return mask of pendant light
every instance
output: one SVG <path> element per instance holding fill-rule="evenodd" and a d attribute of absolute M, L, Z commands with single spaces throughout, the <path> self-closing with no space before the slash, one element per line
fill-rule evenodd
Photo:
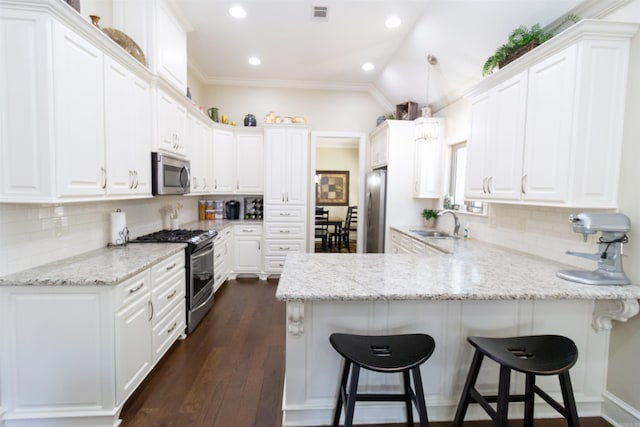
<path fill-rule="evenodd" d="M 427 82 L 426 101 L 425 106 L 423 109 L 423 117 L 431 117 L 432 115 L 431 106 L 429 102 L 430 98 L 429 96 L 430 90 L 430 76 L 432 67 L 438 64 L 438 61 L 435 55 L 431 54 L 427 54 Z"/>

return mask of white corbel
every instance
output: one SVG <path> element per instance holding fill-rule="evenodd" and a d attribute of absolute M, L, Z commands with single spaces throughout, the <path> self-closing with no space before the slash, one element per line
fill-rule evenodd
<path fill-rule="evenodd" d="M 304 302 L 287 302 L 287 310 L 288 332 L 295 336 L 301 335 L 304 331 Z"/>
<path fill-rule="evenodd" d="M 597 331 L 608 330 L 612 328 L 612 320 L 624 322 L 630 318 L 638 314 L 640 307 L 637 299 L 628 299 L 624 300 L 599 300 L 595 302 L 592 320 L 592 327 Z"/>

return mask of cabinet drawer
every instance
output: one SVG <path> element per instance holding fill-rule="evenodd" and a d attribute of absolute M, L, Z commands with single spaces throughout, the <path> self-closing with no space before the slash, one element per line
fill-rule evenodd
<path fill-rule="evenodd" d="M 411 239 L 407 236 L 401 233 L 396 231 L 392 231 L 391 235 L 392 243 L 398 246 L 408 249 L 410 248 L 410 241 Z"/>
<path fill-rule="evenodd" d="M 305 252 L 305 240 L 265 240 L 265 255 L 285 255 L 288 253 L 301 253 Z"/>
<path fill-rule="evenodd" d="M 175 271 L 173 275 L 160 285 L 156 284 L 152 292 L 153 316 L 152 322 L 155 324 L 167 314 L 172 308 L 176 301 L 181 301 L 183 305 L 186 291 L 186 278 L 184 269 Z"/>
<path fill-rule="evenodd" d="M 248 224 L 244 224 L 242 225 L 238 225 L 234 226 L 234 234 L 237 236 L 261 236 L 262 232 L 262 225 Z"/>
<path fill-rule="evenodd" d="M 150 270 L 146 270 L 138 274 L 127 280 L 119 285 L 116 292 L 116 310 L 117 310 L 145 295 L 148 295 L 151 289 L 151 275 Z"/>
<path fill-rule="evenodd" d="M 304 239 L 305 235 L 305 228 L 304 223 L 295 223 L 269 223 L 265 225 L 265 238 L 276 238 L 278 239 L 287 238 Z"/>
<path fill-rule="evenodd" d="M 185 259 L 185 251 L 181 251 L 158 263 L 151 268 L 154 287 L 161 283 L 163 283 L 168 277 L 173 275 L 175 271 L 182 270 L 184 275 Z"/>
<path fill-rule="evenodd" d="M 265 205 L 265 218 L 267 221 L 288 222 L 304 222 L 306 211 L 305 206 L 289 206 L 269 205 Z"/>
<path fill-rule="evenodd" d="M 233 226 L 229 226 L 219 231 L 218 230 L 218 234 L 214 239 L 214 245 L 216 245 L 221 244 L 231 236 L 233 231 Z"/>
<path fill-rule="evenodd" d="M 272 255 L 264 257 L 265 261 L 264 262 L 264 269 L 266 273 L 281 273 L 285 263 L 286 255 L 279 255 L 277 256 Z"/>
<path fill-rule="evenodd" d="M 152 328 L 152 340 L 153 362 L 157 361 L 170 347 L 184 331 L 186 326 L 185 311 L 185 303 L 181 304 L 177 304 L 168 315 Z"/>

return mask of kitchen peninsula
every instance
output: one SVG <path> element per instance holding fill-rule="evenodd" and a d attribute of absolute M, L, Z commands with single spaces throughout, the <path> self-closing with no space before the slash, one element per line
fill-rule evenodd
<path fill-rule="evenodd" d="M 638 313 L 639 286 L 592 286 L 573 283 L 557 278 L 554 274 L 565 265 L 478 242 L 458 239 L 441 241 L 433 245 L 450 253 L 428 255 L 362 254 L 297 254 L 288 256 L 278 287 L 277 298 L 287 302 L 287 324 L 285 390 L 283 400 L 283 425 L 321 425 L 331 420 L 341 360 L 329 344 L 328 337 L 333 332 L 370 334 L 427 333 L 436 340 L 436 351 L 421 368 L 430 419 L 438 421 L 452 420 L 472 354 L 465 337 L 472 335 L 503 336 L 553 333 L 567 336 L 575 341 L 579 351 L 579 358 L 571 373 L 579 416 L 601 416 L 605 390 L 610 328 L 613 320 L 624 321 Z M 355 422 L 370 424 L 404 421 L 403 405 L 394 403 L 362 405 L 355 412 Z M 360 381 L 360 391 L 390 391 L 399 385 L 400 377 L 365 372 Z M 480 389 L 497 389 L 498 366 L 487 364 L 479 376 Z M 559 387 L 555 378 L 544 378 L 539 382 L 552 396 L 559 397 Z M 556 416 L 551 408 L 542 404 L 536 404 L 536 417 Z M 482 411 L 472 405 L 468 414 L 469 419 L 485 419 Z M 514 404 L 510 411 L 511 417 L 522 417 L 522 408 Z M 524 378 L 516 377 L 515 386 L 522 389 Z"/>

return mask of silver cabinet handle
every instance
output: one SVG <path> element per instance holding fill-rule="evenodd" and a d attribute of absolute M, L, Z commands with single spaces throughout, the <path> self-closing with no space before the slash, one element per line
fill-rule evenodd
<path fill-rule="evenodd" d="M 133 171 L 131 170 L 128 171 L 129 175 L 129 183 L 128 187 L 131 189 L 135 188 L 134 187 L 134 178 Z"/>
<path fill-rule="evenodd" d="M 221 278 L 222 274 L 219 274 L 215 279 L 215 281 L 217 281 Z"/>
<path fill-rule="evenodd" d="M 237 180 L 237 185 L 236 186 L 238 191 L 239 189 L 239 180 Z"/>
<path fill-rule="evenodd" d="M 282 196 L 282 202 L 285 202 L 285 194 L 283 191 Z"/>
<path fill-rule="evenodd" d="M 175 323 L 167 330 L 167 334 L 169 334 L 173 332 L 177 326 L 177 322 L 173 322 Z"/>
<path fill-rule="evenodd" d="M 291 250 L 291 247 L 285 247 L 281 246 L 280 245 L 279 250 L 284 250 L 288 251 Z"/>
<path fill-rule="evenodd" d="M 527 175 L 528 174 L 524 174 L 521 179 L 521 190 L 522 194 L 526 194 L 525 183 L 526 183 Z"/>
<path fill-rule="evenodd" d="M 279 216 L 291 216 L 291 213 L 289 212 L 281 212 L 280 211 Z"/>
<path fill-rule="evenodd" d="M 288 192 L 284 193 L 286 194 L 286 202 L 289 202 Z"/>
<path fill-rule="evenodd" d="M 222 257 L 222 253 L 217 253 L 216 255 L 216 259 L 220 259 L 218 258 Z"/>
<path fill-rule="evenodd" d="M 167 296 L 167 300 L 169 300 L 174 297 L 177 293 L 177 289 L 174 289 L 172 293 Z"/>
<path fill-rule="evenodd" d="M 482 186 L 484 195 L 485 194 L 487 193 L 486 187 L 487 179 L 489 179 L 485 176 L 483 179 Z"/>
<path fill-rule="evenodd" d="M 139 176 L 138 171 L 134 171 L 135 177 L 135 185 L 134 189 L 137 189 L 139 184 Z"/>
<path fill-rule="evenodd" d="M 217 189 L 218 185 L 217 187 L 217 179 L 214 178 L 214 189 Z"/>
<path fill-rule="evenodd" d="M 102 189 L 106 189 L 107 183 L 107 177 L 106 170 L 104 167 L 100 167 L 101 171 L 102 182 L 101 187 Z"/>
<path fill-rule="evenodd" d="M 491 191 L 492 178 L 494 177 L 488 177 L 487 182 L 487 190 L 488 194 L 489 194 L 493 193 Z"/>
<path fill-rule="evenodd" d="M 167 267 L 166 266 L 166 271 L 169 271 L 176 267 L 177 264 L 174 262 L 173 264 Z"/>
<path fill-rule="evenodd" d="M 291 230 L 279 230 L 279 234 L 280 233 L 286 234 L 291 232 Z"/>
<path fill-rule="evenodd" d="M 140 290 L 144 287 L 144 282 L 141 282 L 139 285 L 134 288 L 129 289 L 128 291 L 129 295 L 133 294 Z"/>
<path fill-rule="evenodd" d="M 150 314 L 148 319 L 150 322 L 153 318 L 154 314 L 154 307 L 152 301 L 148 301 L 148 305 Z"/>

